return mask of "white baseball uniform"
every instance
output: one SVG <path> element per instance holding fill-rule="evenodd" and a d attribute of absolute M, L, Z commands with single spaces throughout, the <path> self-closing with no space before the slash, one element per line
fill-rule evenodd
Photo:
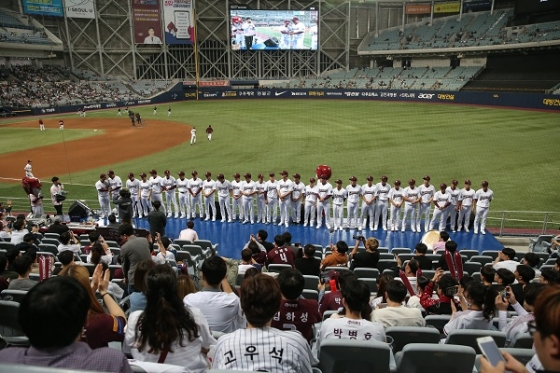
<path fill-rule="evenodd" d="M 389 199 L 388 195 L 391 188 L 390 184 L 380 182 L 376 184 L 376 206 L 374 216 L 374 230 L 378 230 L 379 219 L 381 216 L 383 230 L 387 230 L 387 223 L 388 199 Z"/>
<path fill-rule="evenodd" d="M 293 34 L 292 39 L 292 49 L 303 49 L 304 47 L 304 41 L 305 25 L 301 22 L 296 23 L 298 24 L 293 23 L 291 26 Z M 295 33 L 298 32 L 297 34 Z"/>
<path fill-rule="evenodd" d="M 458 200 L 461 205 L 459 212 L 458 227 L 458 231 L 461 231 L 464 226 L 466 232 L 469 232 L 470 218 L 473 207 L 473 200 L 476 193 L 474 189 L 470 189 L 462 188 L 459 194 Z"/>
<path fill-rule="evenodd" d="M 424 230 L 428 231 L 430 220 L 430 212 L 432 200 L 435 193 L 435 189 L 433 185 L 424 186 L 426 185 L 422 185 L 418 187 L 421 195 L 421 199 L 416 222 L 416 230 L 420 233 L 420 227 L 422 216 L 424 216 Z"/>
<path fill-rule="evenodd" d="M 29 164 L 26 164 L 24 168 L 25 172 L 25 176 L 28 177 L 34 177 L 33 173 L 32 172 L 32 165 L 28 163 Z"/>
<path fill-rule="evenodd" d="M 361 199 L 362 191 L 362 187 L 358 185 L 353 186 L 351 184 L 346 187 L 347 193 L 347 227 L 353 229 L 359 226 L 358 220 L 358 216 L 359 202 Z"/>
<path fill-rule="evenodd" d="M 193 176 L 193 178 L 189 179 L 188 187 L 190 194 L 192 218 L 196 218 L 196 209 L 198 205 L 200 219 L 204 218 L 203 202 L 202 201 L 201 195 L 203 183 L 202 179 L 196 177 L 196 180 Z"/>
<path fill-rule="evenodd" d="M 192 129 L 191 130 L 191 134 L 190 145 L 194 144 L 195 142 L 196 144 L 196 129 L 194 128 Z"/>
<path fill-rule="evenodd" d="M 257 181 L 255 184 L 255 188 L 257 193 L 255 194 L 256 198 L 256 204 L 257 206 L 256 211 L 257 219 L 257 223 L 266 222 L 266 205 L 265 200 L 266 186 L 266 182 L 262 181 Z"/>
<path fill-rule="evenodd" d="M 242 181 L 237 181 L 235 180 L 231 182 L 232 192 L 232 204 L 231 213 L 232 211 L 231 220 L 236 222 L 237 216 L 237 211 L 241 222 L 244 216 L 242 201 L 241 198 L 241 185 Z"/>
<path fill-rule="evenodd" d="M 175 190 L 177 186 L 176 179 L 172 176 L 167 177 L 167 174 L 166 177 L 162 178 L 162 185 L 165 191 L 166 203 L 167 217 L 173 217 L 173 211 L 175 211 L 175 218 L 179 218 L 179 210 L 176 198 Z"/>
<path fill-rule="evenodd" d="M 181 212 L 180 218 L 190 217 L 191 215 L 190 194 L 188 190 L 188 186 L 189 180 L 183 177 L 176 180 L 177 188 L 178 192 L 179 204 L 180 214 Z"/>
<path fill-rule="evenodd" d="M 312 228 L 314 226 L 316 217 L 317 197 L 318 190 L 316 184 L 315 186 L 307 185 L 305 188 L 305 194 L 304 217 L 304 228 L 309 223 Z"/>
<path fill-rule="evenodd" d="M 445 191 L 446 192 L 437 191 L 433 197 L 434 209 L 432 219 L 429 226 L 429 230 L 434 230 L 436 222 L 439 222 L 438 231 L 445 230 L 445 224 L 447 222 L 443 219 L 446 217 L 446 212 L 448 207 L 451 202 L 451 195 Z"/>
<path fill-rule="evenodd" d="M 309 29 L 309 33 L 311 36 L 311 49 L 313 50 L 317 50 L 318 46 L 318 29 L 317 24 L 313 24 Z"/>
<path fill-rule="evenodd" d="M 413 203 L 409 201 L 405 200 L 405 206 L 401 229 L 404 233 L 406 226 L 406 221 L 410 216 L 410 224 L 412 232 L 416 232 L 416 219 L 418 208 L 418 202 Z M 413 188 L 409 186 L 404 189 L 404 197 L 415 201 L 420 197 L 420 193 L 419 188 Z"/>
<path fill-rule="evenodd" d="M 304 192 L 305 194 L 305 185 L 301 182 L 293 182 L 293 188 L 291 196 L 292 216 L 292 220 L 297 224 L 301 223 L 301 208 Z"/>
<path fill-rule="evenodd" d="M 98 199 L 100 206 L 101 213 L 100 218 L 107 217 L 110 213 L 110 198 L 108 189 L 110 188 L 110 183 L 107 179 L 103 182 L 100 180 L 96 182 L 95 187 L 98 193 Z"/>
<path fill-rule="evenodd" d="M 367 221 L 366 220 L 369 215 L 369 226 L 370 230 L 373 230 L 374 220 L 375 205 L 376 191 L 376 186 L 372 184 L 373 185 L 364 184 L 362 187 L 362 206 L 361 210 L 360 219 L 359 230 L 366 226 Z"/>
<path fill-rule="evenodd" d="M 478 232 L 478 225 L 480 221 L 480 232 L 485 235 L 485 230 L 487 217 L 489 209 L 490 203 L 493 200 L 494 194 L 492 190 L 488 188 L 485 192 L 482 188 L 476 191 L 474 198 L 476 205 L 476 213 L 474 221 L 474 233 L 477 234 Z"/>
<path fill-rule="evenodd" d="M 140 216 L 142 216 L 142 208 L 139 196 L 140 184 L 138 179 L 132 178 L 134 179 L 126 179 L 126 188 L 130 191 L 131 195 L 132 203 L 133 214 L 133 218 Z"/>
<path fill-rule="evenodd" d="M 216 221 L 215 192 L 216 188 L 214 180 L 205 180 L 203 183 L 204 200 L 205 208 L 206 220 L 208 221 L 210 218 L 210 209 L 212 212 L 212 221 Z"/>
<path fill-rule="evenodd" d="M 112 178 L 108 178 L 107 180 L 109 181 L 111 190 L 111 199 L 115 199 L 119 197 L 119 193 L 122 187 L 122 181 L 120 177 L 116 175 Z M 118 218 L 118 209 L 116 209 L 115 214 Z"/>
<path fill-rule="evenodd" d="M 290 49 L 291 45 L 291 37 L 290 33 L 292 29 L 290 24 L 286 25 L 285 24 L 279 27 L 279 29 L 281 36 L 280 40 L 281 40 L 279 47 L 281 49 Z"/>
<path fill-rule="evenodd" d="M 230 194 L 232 190 L 232 186 L 230 182 L 224 179 L 224 181 L 222 182 L 218 180 L 215 184 L 216 189 L 218 194 L 218 198 L 220 209 L 222 219 L 221 220 L 222 223 L 226 221 L 226 211 L 227 215 L 228 222 L 232 222 L 232 216 L 230 204 Z"/>
<path fill-rule="evenodd" d="M 166 211 L 165 204 L 164 205 L 162 194 L 162 177 L 158 175 L 156 175 L 156 177 L 151 176 L 149 179 L 150 185 L 151 183 L 152 192 L 151 194 L 152 202 L 157 201 L 161 203 L 161 210 L 165 215 Z"/>
<path fill-rule="evenodd" d="M 391 231 L 396 231 L 400 228 L 401 222 L 401 210 L 402 204 L 404 200 L 404 189 L 399 186 L 398 188 L 396 187 L 391 188 L 388 196 L 391 204 L 390 213 L 390 224 Z"/>
<path fill-rule="evenodd" d="M 267 188 L 266 186 L 267 195 L 266 193 L 267 213 L 267 223 L 271 223 L 274 225 L 276 225 L 278 205 L 278 194 L 277 190 L 278 186 L 278 181 L 274 180 L 275 181 L 270 180 L 266 182 Z"/>
<path fill-rule="evenodd" d="M 289 225 L 289 221 L 291 214 L 291 209 L 292 205 L 291 200 L 291 195 L 293 188 L 293 183 L 290 179 L 282 180 L 282 179 L 278 181 L 277 189 L 280 207 L 280 221 L 279 225 L 284 224 L 287 228 Z"/>
<path fill-rule="evenodd" d="M 444 221 L 446 223 L 448 216 L 450 219 L 450 227 L 453 232 L 457 231 L 456 230 L 457 214 L 458 209 L 457 207 L 460 190 L 457 188 L 453 189 L 450 185 L 445 191 L 450 194 L 451 198 L 451 203 L 448 207 L 445 214 Z"/>
<path fill-rule="evenodd" d="M 139 184 L 140 194 L 140 201 L 142 213 L 138 216 L 142 217 L 142 215 L 146 218 L 151 209 L 150 199 L 151 191 L 151 185 L 150 181 L 146 180 L 142 180 Z"/>
<path fill-rule="evenodd" d="M 343 230 L 344 206 L 344 202 L 348 195 L 347 190 L 341 187 L 339 190 L 336 186 L 332 191 L 333 209 L 333 221 L 334 229 Z"/>
<path fill-rule="evenodd" d="M 319 182 L 317 186 L 317 229 L 321 228 L 322 224 L 322 217 L 324 212 L 325 218 L 325 224 L 328 230 L 331 228 L 331 219 L 330 212 L 331 210 L 330 205 L 332 194 L 333 187 L 329 182 L 325 182 L 325 184 Z M 323 199 L 323 201 L 320 200 Z"/>
<path fill-rule="evenodd" d="M 245 181 L 241 182 L 241 190 L 243 195 L 241 196 L 243 206 L 244 216 L 243 224 L 250 222 L 254 225 L 254 213 L 253 204 L 254 200 L 253 196 L 256 191 L 256 183 L 250 179 L 249 181 Z"/>

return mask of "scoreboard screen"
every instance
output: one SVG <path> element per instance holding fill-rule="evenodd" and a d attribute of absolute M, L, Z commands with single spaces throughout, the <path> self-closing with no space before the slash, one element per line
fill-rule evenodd
<path fill-rule="evenodd" d="M 515 7 L 515 14 L 517 15 L 522 14 L 539 13 L 551 11 L 560 10 L 560 0 L 516 0 Z"/>

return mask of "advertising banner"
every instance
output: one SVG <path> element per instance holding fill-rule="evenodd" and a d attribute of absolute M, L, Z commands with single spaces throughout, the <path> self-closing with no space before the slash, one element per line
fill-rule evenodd
<path fill-rule="evenodd" d="M 405 10 L 406 14 L 410 15 L 421 14 L 430 14 L 431 12 L 431 5 L 429 4 L 406 4 Z"/>
<path fill-rule="evenodd" d="M 460 9 L 460 3 L 458 2 L 453 2 L 451 3 L 439 3 L 435 5 L 434 6 L 434 13 L 459 13 Z"/>
<path fill-rule="evenodd" d="M 216 80 L 214 81 L 199 81 L 199 87 L 223 87 L 231 85 L 229 80 Z"/>
<path fill-rule="evenodd" d="M 162 39 L 161 17 L 160 10 L 160 4 L 159 0 L 132 0 L 132 11 L 134 30 L 134 40 L 136 44 L 150 44 L 159 45 L 163 44 Z"/>
<path fill-rule="evenodd" d="M 72 18 L 95 19 L 94 0 L 64 0 L 65 9 L 67 17 Z"/>
<path fill-rule="evenodd" d="M 63 9 L 62 0 L 23 0 L 23 9 L 25 14 L 39 15 L 46 16 L 50 16 L 63 17 Z"/>
<path fill-rule="evenodd" d="M 491 8 L 491 1 L 489 0 L 474 0 L 472 1 L 463 3 L 463 7 L 464 11 L 468 12 L 471 11 L 481 11 L 490 10 Z"/>
<path fill-rule="evenodd" d="M 167 44 L 193 44 L 195 40 L 195 24 L 192 0 L 164 0 L 163 17 L 164 22 L 165 40 Z"/>

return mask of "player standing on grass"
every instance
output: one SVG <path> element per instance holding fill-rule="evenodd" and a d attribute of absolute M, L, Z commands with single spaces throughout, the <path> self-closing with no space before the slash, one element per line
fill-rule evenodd
<path fill-rule="evenodd" d="M 277 214 L 278 198 L 278 194 L 277 189 L 278 187 L 278 183 L 275 179 L 275 175 L 273 172 L 269 174 L 269 181 L 267 181 L 266 193 L 266 197 L 265 202 L 267 206 L 267 220 L 266 224 L 271 224 L 276 225 Z"/>
<path fill-rule="evenodd" d="M 191 130 L 191 134 L 190 145 L 194 145 L 192 144 L 196 143 L 196 129 L 194 126 Z"/>
<path fill-rule="evenodd" d="M 154 106 L 153 113 L 153 115 L 156 115 L 157 113 L 157 106 Z"/>
<path fill-rule="evenodd" d="M 473 210 L 473 200 L 475 195 L 475 191 L 471 187 L 471 182 L 468 178 L 465 182 L 465 187 L 460 191 L 458 199 L 458 208 L 459 212 L 458 227 L 458 231 L 461 231 L 464 224 L 465 232 L 469 232 L 470 219 L 471 213 Z"/>
<path fill-rule="evenodd" d="M 27 177 L 34 177 L 32 170 L 32 164 L 31 166 L 32 160 L 28 160 L 27 163 L 24 168 L 26 178 Z"/>
<path fill-rule="evenodd" d="M 237 215 L 241 221 L 243 218 L 243 208 L 241 198 L 242 197 L 241 188 L 240 173 L 236 173 L 233 175 L 234 179 L 231 183 L 232 208 L 231 209 L 232 214 L 230 220 L 236 221 Z"/>
<path fill-rule="evenodd" d="M 190 217 L 191 215 L 189 195 L 190 196 L 188 189 L 188 179 L 185 178 L 185 172 L 181 170 L 178 174 L 180 178 L 176 180 L 177 187 L 179 195 L 178 194 L 179 200 L 179 206 L 181 214 L 180 218 Z"/>
<path fill-rule="evenodd" d="M 338 179 L 335 183 L 336 183 L 336 187 L 332 189 L 333 209 L 333 222 L 334 230 L 338 230 L 342 231 L 343 230 L 344 202 L 347 197 L 347 190 L 342 187 L 342 180 Z"/>
<path fill-rule="evenodd" d="M 122 113 L 120 108 L 118 108 L 118 114 L 116 115 L 121 116 L 122 116 Z"/>
<path fill-rule="evenodd" d="M 376 204 L 374 216 L 374 230 L 378 229 L 379 220 L 380 216 L 382 220 L 382 227 L 385 232 L 387 229 L 387 221 L 388 199 L 388 194 L 391 188 L 389 184 L 387 184 L 388 177 L 384 175 L 381 178 L 381 182 L 376 184 Z"/>
<path fill-rule="evenodd" d="M 373 224 L 375 207 L 376 193 L 376 187 L 373 183 L 373 178 L 370 174 L 367 178 L 367 184 L 362 185 L 362 205 L 358 230 L 362 230 L 366 225 L 366 220 L 369 215 L 369 226 L 370 230 L 373 230 Z"/>
<path fill-rule="evenodd" d="M 214 130 L 213 129 L 211 126 L 210 124 L 206 130 L 206 134 L 207 134 L 208 141 L 211 141 L 212 139 L 212 135 Z"/>
<path fill-rule="evenodd" d="M 440 183 L 440 191 L 436 192 L 433 198 L 434 208 L 432 219 L 430 223 L 429 230 L 433 230 L 437 221 L 439 221 L 438 229 L 436 230 L 441 231 L 445 230 L 446 221 L 444 220 L 446 216 L 446 212 L 448 208 L 451 204 L 451 195 L 447 191 L 447 185 L 444 183 Z"/>
<path fill-rule="evenodd" d="M 405 206 L 403 218 L 402 223 L 402 227 L 401 231 L 405 233 L 406 223 L 407 220 L 410 216 L 410 224 L 412 232 L 416 232 L 416 219 L 418 208 L 418 204 L 421 198 L 419 188 L 416 188 L 414 179 L 410 179 L 408 183 L 410 185 L 404 189 L 404 196 Z"/>
<path fill-rule="evenodd" d="M 318 191 L 317 190 L 316 182 L 315 178 L 311 177 L 310 180 L 310 184 L 305 187 L 305 194 L 304 217 L 304 222 L 303 226 L 306 227 L 309 221 L 310 227 L 314 226 L 316 216 L 317 198 Z"/>
<path fill-rule="evenodd" d="M 257 213 L 257 223 L 266 223 L 266 205 L 265 200 L 266 186 L 266 182 L 263 181 L 264 177 L 262 173 L 258 175 L 258 180 L 255 187 L 256 189 Z"/>
<path fill-rule="evenodd" d="M 59 130 L 64 130 L 64 122 L 61 118 L 59 121 Z"/>
<path fill-rule="evenodd" d="M 320 181 L 317 187 L 317 224 L 316 228 L 320 229 L 322 225 L 322 216 L 324 212 L 325 218 L 325 223 L 326 227 L 330 230 L 331 226 L 331 220 L 330 211 L 331 209 L 330 202 L 332 195 L 332 185 L 327 181 L 327 176 L 323 174 L 324 175 L 320 175 Z"/>
<path fill-rule="evenodd" d="M 292 221 L 296 224 L 300 224 L 301 220 L 301 207 L 303 198 L 305 191 L 305 185 L 299 181 L 301 177 L 299 173 L 293 175 L 294 180 L 293 181 L 293 188 L 291 196 L 292 206 Z"/>
<path fill-rule="evenodd" d="M 476 191 L 474 198 L 474 206 L 476 209 L 476 213 L 474 221 L 474 233 L 477 234 L 479 233 L 478 225 L 480 221 L 480 233 L 485 234 L 486 221 L 489 209 L 490 203 L 493 199 L 494 194 L 492 190 L 488 188 L 488 182 L 484 180 L 481 184 L 482 188 Z"/>
<path fill-rule="evenodd" d="M 192 173 L 192 177 L 189 181 L 188 188 L 190 194 L 191 204 L 192 219 L 196 219 L 196 208 L 198 205 L 200 219 L 204 219 L 204 213 L 201 195 L 202 190 L 203 182 L 199 177 L 198 179 L 198 174 L 195 169 Z"/>
<path fill-rule="evenodd" d="M 400 187 L 401 185 L 400 180 L 395 180 L 394 187 L 390 189 L 389 196 L 389 201 L 391 205 L 390 216 L 390 225 L 391 231 L 398 231 L 401 221 L 401 208 L 403 201 L 404 194 L 404 190 Z"/>
<path fill-rule="evenodd" d="M 217 176 L 218 181 L 216 183 L 216 188 L 218 192 L 218 198 L 222 220 L 221 221 L 223 224 L 226 220 L 226 212 L 227 214 L 228 222 L 232 222 L 232 217 L 230 203 L 230 199 L 232 188 L 231 183 L 227 180 L 225 180 L 225 177 L 222 173 Z"/>
<path fill-rule="evenodd" d="M 424 216 L 424 231 L 427 232 L 429 227 L 430 219 L 430 213 L 431 205 L 435 193 L 435 189 L 433 185 L 430 185 L 430 176 L 426 174 L 423 178 L 424 181 L 422 185 L 418 188 L 420 192 L 421 196 L 421 200 L 418 212 L 416 223 L 416 229 L 419 233 L 421 230 L 420 228 L 422 216 Z"/>
<path fill-rule="evenodd" d="M 348 194 L 347 201 L 347 227 L 351 229 L 356 229 L 359 225 L 358 220 L 358 216 L 359 202 L 361 198 L 362 190 L 361 186 L 357 185 L 357 177 L 353 176 L 349 178 L 351 184 L 346 187 L 347 193 Z"/>
<path fill-rule="evenodd" d="M 129 191 L 131 195 L 132 204 L 133 218 L 138 216 L 142 216 L 142 208 L 140 198 L 139 199 L 140 184 L 139 180 L 135 179 L 135 175 L 132 172 L 128 174 L 128 179 L 126 182 L 126 187 Z"/>
<path fill-rule="evenodd" d="M 45 131 L 45 128 L 44 123 L 41 117 L 39 120 L 39 123 L 40 131 Z"/>
<path fill-rule="evenodd" d="M 139 185 L 140 191 L 140 195 L 141 213 L 139 213 L 139 217 L 147 217 L 147 216 L 151 209 L 151 202 L 150 204 L 151 197 L 151 193 L 152 189 L 150 181 L 148 181 L 146 173 L 142 173 L 139 175 L 141 178 Z"/>
<path fill-rule="evenodd" d="M 286 228 L 289 227 L 289 220 L 291 216 L 291 195 L 293 188 L 293 183 L 288 177 L 288 172 L 284 170 L 281 173 L 281 179 L 278 183 L 277 192 L 278 190 L 278 197 L 280 205 L 280 221 L 279 225 L 284 224 Z"/>
<path fill-rule="evenodd" d="M 142 125 L 142 121 L 140 113 L 136 113 L 135 115 L 137 124 L 140 126 Z"/>
<path fill-rule="evenodd" d="M 166 201 L 167 217 L 173 217 L 173 211 L 175 211 L 174 217 L 177 218 L 179 217 L 179 211 L 176 199 L 175 191 L 177 187 L 176 179 L 172 176 L 169 170 L 165 170 L 164 173 L 165 177 L 161 181 L 163 191 L 165 191 Z"/>
<path fill-rule="evenodd" d="M 211 172 L 205 172 L 206 179 L 203 183 L 203 191 L 205 208 L 206 220 L 207 222 L 210 218 L 210 209 L 212 212 L 212 221 L 215 222 L 216 218 L 215 194 L 216 188 L 215 181 L 212 180 L 211 176 Z"/>
<path fill-rule="evenodd" d="M 451 197 L 451 203 L 448 207 L 444 218 L 444 222 L 446 222 L 448 217 L 450 217 L 450 227 L 453 232 L 456 232 L 457 215 L 458 207 L 458 199 L 460 191 L 457 187 L 458 180 L 452 180 L 451 186 L 447 187 L 447 193 L 449 193 Z"/>
<path fill-rule="evenodd" d="M 171 115 L 171 107 L 169 107 L 167 113 L 168 113 L 168 117 L 172 116 Z"/>

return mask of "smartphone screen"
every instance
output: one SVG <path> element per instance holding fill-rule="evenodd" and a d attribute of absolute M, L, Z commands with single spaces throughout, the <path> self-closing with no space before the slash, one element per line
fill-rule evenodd
<path fill-rule="evenodd" d="M 499 349 L 494 340 L 490 337 L 484 337 L 482 338 L 478 338 L 477 341 L 480 348 L 485 357 L 486 357 L 492 366 L 497 366 L 500 361 L 505 361 Z"/>

